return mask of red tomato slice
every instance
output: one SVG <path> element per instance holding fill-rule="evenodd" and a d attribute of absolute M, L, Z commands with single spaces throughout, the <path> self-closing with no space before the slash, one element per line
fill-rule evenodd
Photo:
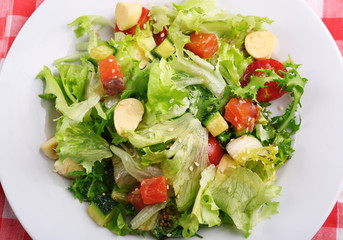
<path fill-rule="evenodd" d="M 167 193 L 167 182 L 165 177 L 163 176 L 159 176 L 161 177 L 155 177 L 147 179 L 143 179 L 141 182 L 141 186 L 140 188 L 142 197 L 144 204 L 152 204 L 159 203 L 167 201 L 168 198 Z"/>
<path fill-rule="evenodd" d="M 167 36 L 167 27 L 165 27 L 167 26 L 163 27 L 162 31 L 156 34 L 154 34 L 154 38 L 156 45 L 158 45 L 164 41 L 164 40 Z"/>
<path fill-rule="evenodd" d="M 211 164 L 218 165 L 224 153 L 223 154 L 223 150 L 220 145 L 218 140 L 210 134 L 209 133 L 208 146 L 208 154 L 209 160 Z"/>
<path fill-rule="evenodd" d="M 286 92 L 287 91 L 281 90 L 281 87 L 275 82 L 268 82 L 263 86 L 265 86 L 264 88 L 260 88 L 257 93 L 256 100 L 259 102 L 268 102 L 279 98 L 283 96 Z"/>
<path fill-rule="evenodd" d="M 240 131 L 244 129 L 246 129 L 251 132 L 252 132 L 255 125 L 259 117 L 260 112 L 259 114 L 260 107 L 259 107 L 252 103 L 253 102 L 249 99 L 245 100 L 241 100 L 240 98 L 232 98 L 227 104 L 225 107 L 225 113 L 224 118 L 234 126 L 235 126 L 238 131 Z"/>
<path fill-rule="evenodd" d="M 112 55 L 107 58 L 98 62 L 98 67 L 100 75 L 104 90 L 105 90 L 106 94 L 111 96 L 119 93 L 126 89 L 126 85 L 123 79 L 124 79 L 116 59 L 113 55 Z"/>
<path fill-rule="evenodd" d="M 190 41 L 192 42 L 185 44 L 185 48 L 202 58 L 210 58 L 217 52 L 218 48 L 218 41 L 216 35 L 212 33 L 199 33 L 193 32 L 190 36 Z"/>
<path fill-rule="evenodd" d="M 137 212 L 140 212 L 146 205 L 144 203 L 142 198 L 140 189 L 136 188 L 134 190 L 130 192 L 127 196 L 127 201 L 131 203 L 135 208 Z"/>
<path fill-rule="evenodd" d="M 278 75 L 282 77 L 282 74 L 279 73 L 279 70 L 288 71 L 284 68 L 283 64 L 276 60 L 272 59 L 266 59 L 264 60 L 259 60 L 252 63 L 248 66 L 242 78 L 241 82 L 241 86 L 244 87 L 249 83 L 252 75 L 260 76 L 264 76 L 265 74 L 261 72 L 255 72 L 255 70 L 260 69 L 265 69 L 274 70 Z M 282 91 L 280 86 L 275 82 L 267 82 L 269 83 L 265 83 L 264 88 L 260 88 L 257 93 L 257 98 L 256 98 L 258 102 L 266 102 L 274 100 L 279 98 L 284 95 L 287 91 Z"/>
<path fill-rule="evenodd" d="M 126 35 L 130 34 L 132 36 L 134 35 L 138 24 L 140 25 L 140 29 L 143 29 L 145 23 L 149 20 L 149 16 L 150 10 L 146 9 L 147 8 L 142 7 L 142 11 L 139 21 L 138 19 L 138 23 L 134 26 L 126 30 L 121 31 L 116 24 L 115 31 L 118 32 L 122 32 L 126 34 Z"/>
<path fill-rule="evenodd" d="M 142 8 L 142 13 L 140 19 L 139 18 L 138 25 L 139 23 L 141 30 L 144 26 L 143 25 L 149 20 L 150 16 L 149 17 L 150 10 L 143 7 Z"/>

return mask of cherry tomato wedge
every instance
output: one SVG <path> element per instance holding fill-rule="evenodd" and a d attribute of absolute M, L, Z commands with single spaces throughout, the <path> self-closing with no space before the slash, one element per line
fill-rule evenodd
<path fill-rule="evenodd" d="M 126 30 L 121 31 L 116 24 L 115 31 L 118 32 L 122 32 L 128 35 L 128 34 L 132 36 L 134 35 L 138 24 L 139 26 L 140 24 L 140 29 L 143 29 L 145 23 L 149 20 L 149 16 L 150 10 L 146 9 L 147 8 L 142 7 L 142 11 L 139 21 L 138 19 L 138 23 L 134 26 Z"/>
<path fill-rule="evenodd" d="M 190 41 L 192 42 L 185 44 L 185 48 L 202 58 L 210 58 L 217 52 L 218 48 L 218 42 L 217 37 L 215 34 L 211 33 L 199 33 L 193 32 L 190 36 Z"/>
<path fill-rule="evenodd" d="M 154 34 L 154 38 L 156 45 L 158 45 L 164 41 L 164 40 L 167 36 L 167 28 L 165 25 L 160 33 Z"/>
<path fill-rule="evenodd" d="M 265 83 L 265 87 L 258 90 L 256 98 L 257 101 L 262 103 L 263 102 L 267 102 L 278 99 L 279 98 L 283 96 L 286 92 L 287 91 L 281 90 L 281 87 L 275 82 L 267 82 L 269 83 Z"/>
<path fill-rule="evenodd" d="M 127 201 L 131 203 L 135 208 L 137 212 L 140 212 L 143 208 L 147 206 L 148 205 L 145 205 L 142 198 L 140 189 L 139 188 L 135 188 L 134 190 L 130 192 L 127 196 Z"/>
<path fill-rule="evenodd" d="M 143 179 L 141 182 L 141 186 L 140 188 L 142 197 L 144 204 L 152 204 L 159 203 L 167 201 L 168 198 L 167 193 L 167 182 L 165 177 L 163 176 L 159 176 L 161 177 L 155 177 L 147 179 Z"/>
<path fill-rule="evenodd" d="M 107 58 L 98 62 L 98 67 L 100 75 L 104 90 L 105 90 L 106 94 L 111 96 L 119 93 L 126 89 L 126 85 L 123 79 L 124 79 L 116 59 L 113 55 L 112 55 Z"/>
<path fill-rule="evenodd" d="M 259 117 L 260 112 L 259 114 L 260 107 L 256 106 L 250 99 L 244 100 L 243 100 L 239 98 L 232 98 L 227 104 L 225 107 L 225 113 L 224 118 L 234 126 L 235 126 L 238 131 L 245 129 L 251 132 L 252 132 L 255 125 Z"/>
<path fill-rule="evenodd" d="M 209 133 L 208 146 L 208 154 L 209 160 L 211 164 L 218 165 L 224 153 L 223 154 L 223 150 L 220 145 L 218 140 L 210 134 Z"/>
<path fill-rule="evenodd" d="M 282 77 L 282 74 L 280 74 L 279 70 L 284 70 L 282 71 L 287 72 L 288 71 L 284 68 L 283 64 L 276 60 L 272 59 L 266 59 L 264 60 L 259 60 L 252 63 L 248 66 L 244 74 L 243 75 L 241 82 L 241 86 L 244 87 L 249 83 L 252 75 L 258 76 L 260 77 L 266 75 L 262 72 L 257 72 L 254 70 L 261 69 L 265 69 L 274 70 L 278 75 Z M 260 88 L 258 91 L 257 96 L 256 98 L 258 102 L 266 102 L 274 100 L 279 98 L 284 95 L 287 91 L 282 91 L 280 86 L 275 82 L 268 82 L 267 84 L 266 82 L 264 88 Z"/>

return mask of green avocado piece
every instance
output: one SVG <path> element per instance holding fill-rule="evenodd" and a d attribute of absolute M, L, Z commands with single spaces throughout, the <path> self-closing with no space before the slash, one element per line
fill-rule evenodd
<path fill-rule="evenodd" d="M 105 59 L 111 55 L 113 55 L 116 53 L 116 49 L 115 48 L 110 46 L 106 43 L 103 44 L 97 47 L 91 49 L 90 53 L 90 57 L 96 61 L 98 62 L 104 59 Z"/>

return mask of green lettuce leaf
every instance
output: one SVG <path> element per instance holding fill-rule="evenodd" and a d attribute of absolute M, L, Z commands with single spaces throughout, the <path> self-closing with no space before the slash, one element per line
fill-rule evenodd
<path fill-rule="evenodd" d="M 74 54 L 59 58 L 59 59 L 54 60 L 53 64 L 58 65 L 64 62 L 74 62 L 80 60 L 80 58 L 85 57 L 89 57 L 89 53 L 85 51 L 81 51 L 83 52 L 79 52 L 75 54 Z"/>
<path fill-rule="evenodd" d="M 172 79 L 175 73 L 175 72 L 163 58 L 159 63 L 156 63 L 151 67 L 148 85 L 148 101 L 146 105 L 147 111 L 147 117 L 153 118 L 148 115 L 155 115 L 158 121 L 162 121 L 177 117 L 183 114 L 187 109 L 189 105 L 187 97 L 188 95 L 187 91 L 180 89 L 176 87 L 174 82 Z"/>
<path fill-rule="evenodd" d="M 77 163 L 81 163 L 88 173 L 92 171 L 92 168 L 95 162 L 103 159 L 112 157 L 112 153 L 109 148 L 107 141 L 100 136 L 94 133 L 91 127 L 85 123 L 82 122 L 76 123 L 64 117 L 60 119 L 57 128 L 55 137 L 58 143 L 56 150 L 58 154 L 61 161 L 67 158 L 70 158 Z"/>
<path fill-rule="evenodd" d="M 217 110 L 219 106 L 220 100 L 213 95 L 210 91 L 206 89 L 201 86 L 194 85 L 187 88 L 189 92 L 189 100 L 190 104 L 189 111 L 191 114 L 202 122 L 205 118 L 213 112 Z"/>
<path fill-rule="evenodd" d="M 141 156 L 141 163 L 143 166 L 147 166 L 153 164 L 166 162 L 167 160 L 175 155 L 177 150 L 176 149 L 177 144 L 173 144 L 169 149 L 160 151 L 152 151 L 150 147 L 146 147 L 141 150 L 145 153 Z"/>
<path fill-rule="evenodd" d="M 167 202 L 161 202 L 163 203 L 159 203 L 148 205 L 141 210 L 131 221 L 130 224 L 132 229 L 136 229 L 140 227 L 150 220 L 155 220 L 155 225 L 153 222 L 152 226 L 153 225 L 152 229 L 155 227 L 156 223 L 157 217 L 153 218 L 154 214 L 155 216 L 160 210 L 165 208 L 167 204 Z"/>
<path fill-rule="evenodd" d="M 100 95 L 95 94 L 91 96 L 87 99 L 81 102 L 76 102 L 68 106 L 68 100 L 65 95 L 63 87 L 59 85 L 58 79 L 53 76 L 50 69 L 48 67 L 44 66 L 43 70 L 36 76 L 40 78 L 47 83 L 44 90 L 44 94 L 49 96 L 53 95 L 56 97 L 55 102 L 55 108 L 59 111 L 64 115 L 72 120 L 77 122 L 81 122 L 86 114 L 98 103 L 101 97 Z"/>
<path fill-rule="evenodd" d="M 233 15 L 227 22 L 226 20 L 228 30 L 230 31 L 226 31 L 223 35 L 223 37 L 225 41 L 229 41 L 229 43 L 234 45 L 238 48 L 242 47 L 245 40 L 245 38 L 250 32 L 264 30 L 264 24 L 270 24 L 274 21 L 266 17 L 252 16 L 244 16 L 240 14 L 236 14 L 238 15 Z M 216 25 L 215 23 L 211 23 L 208 25 Z"/>
<path fill-rule="evenodd" d="M 77 34 L 76 35 L 78 38 L 82 36 L 86 33 L 88 34 L 94 31 L 96 26 L 99 25 L 100 29 L 106 26 L 109 26 L 115 29 L 115 23 L 106 18 L 101 16 L 93 15 L 85 15 L 79 17 L 69 24 L 69 26 L 74 27 L 72 26 L 77 26 L 77 28 L 73 31 Z"/>
<path fill-rule="evenodd" d="M 187 40 L 182 38 L 177 37 L 174 42 L 176 49 L 176 55 L 173 55 L 173 59 L 170 63 L 171 67 L 177 71 L 178 75 L 174 79 L 174 80 L 179 88 L 183 88 L 192 85 L 201 85 L 206 88 L 211 92 L 218 98 L 221 99 L 224 95 L 224 91 L 226 84 L 219 71 L 219 68 L 215 67 L 203 59 L 189 51 L 182 48 Z M 184 57 L 184 52 L 188 55 L 190 59 Z"/>
<path fill-rule="evenodd" d="M 72 26 L 77 26 L 74 31 L 76 34 L 77 39 L 85 34 L 89 34 L 89 40 L 87 49 L 89 53 L 90 52 L 92 48 L 96 47 L 104 43 L 98 36 L 97 30 L 98 31 L 104 27 L 108 26 L 112 28 L 113 29 L 115 29 L 115 23 L 106 18 L 101 16 L 93 15 L 85 15 L 79 17 L 69 24 L 69 26 L 74 27 Z M 98 29 L 95 27 L 99 26 L 99 28 Z"/>
<path fill-rule="evenodd" d="M 240 87 L 240 80 L 244 73 L 248 65 L 254 61 L 251 57 L 246 58 L 243 53 L 239 49 L 224 42 L 222 42 L 217 54 L 218 55 L 218 59 L 220 62 L 220 66 L 219 68 L 220 72 L 226 81 L 231 87 L 231 88 Z"/>
<path fill-rule="evenodd" d="M 189 214 L 187 215 L 186 213 L 181 216 L 179 223 L 181 227 L 182 225 L 183 230 L 182 231 L 182 235 L 184 238 L 188 238 L 195 235 L 199 229 L 199 223 L 197 217 L 193 214 Z"/>
<path fill-rule="evenodd" d="M 84 100 L 83 95 L 88 75 L 88 70 L 87 66 L 85 66 L 77 64 L 63 64 L 56 66 L 60 73 L 61 79 L 64 86 L 64 89 L 67 95 L 72 102 L 80 101 Z"/>
<path fill-rule="evenodd" d="M 259 138 L 260 141 L 264 143 L 268 142 L 270 139 L 274 139 L 276 136 L 276 132 L 274 128 L 270 126 L 264 126 L 261 124 L 257 124 L 255 127 L 256 133 L 256 137 Z"/>
<path fill-rule="evenodd" d="M 281 88 L 282 86 L 282 90 L 285 90 L 290 93 L 293 98 L 293 100 L 289 107 L 286 111 L 284 115 L 278 116 L 273 119 L 274 125 L 277 125 L 277 131 L 280 132 L 288 128 L 293 125 L 291 121 L 294 120 L 294 115 L 297 110 L 298 106 L 301 106 L 300 99 L 303 93 L 305 85 L 308 80 L 306 78 L 302 78 L 297 71 L 298 65 L 289 63 L 284 66 L 289 70 L 287 72 L 279 71 L 284 76 L 281 77 L 271 70 L 257 70 L 263 72 L 267 75 L 264 77 L 253 76 L 247 86 L 243 88 L 237 88 L 233 91 L 235 95 L 244 99 L 248 97 L 256 102 L 256 97 L 258 89 L 264 86 L 265 82 L 276 81 Z"/>
<path fill-rule="evenodd" d="M 127 77 L 126 88 L 121 94 L 120 96 L 120 100 L 131 97 L 141 100 L 145 102 L 147 101 L 147 91 L 149 76 L 149 71 L 145 70 L 141 70 L 139 67 L 139 62 L 137 61 L 133 68 L 131 68 L 129 72 L 129 76 Z"/>
<path fill-rule="evenodd" d="M 174 141 L 178 140 L 178 137 L 183 137 L 184 133 L 188 133 L 191 129 L 191 125 L 198 124 L 193 121 L 194 117 L 190 113 L 186 113 L 182 117 L 171 120 L 166 121 L 152 125 L 141 124 L 139 128 L 134 132 L 128 132 L 128 137 L 129 141 L 134 147 L 139 148 L 143 148 L 149 146 L 156 145 L 161 143 L 165 143 L 169 141 Z"/>
<path fill-rule="evenodd" d="M 131 35 L 127 35 L 123 37 L 118 41 L 113 40 L 112 38 L 108 43 L 117 49 L 115 56 L 117 60 L 117 61 L 120 65 L 120 69 L 124 76 L 128 74 L 134 63 L 134 60 L 136 60 L 136 47 L 134 44 L 135 40 L 134 39 Z"/>
<path fill-rule="evenodd" d="M 261 139 L 264 143 L 264 145 L 273 144 L 279 148 L 279 152 L 277 156 L 280 160 L 279 165 L 290 159 L 294 151 L 291 145 L 293 141 L 291 136 L 298 131 L 301 123 L 300 116 L 298 121 L 296 114 L 298 107 L 301 107 L 300 99 L 304 91 L 304 88 L 308 80 L 301 77 L 297 70 L 299 66 L 295 64 L 289 59 L 284 65 L 288 70 L 287 72 L 279 71 L 283 76 L 282 78 L 272 70 L 257 70 L 265 73 L 266 77 L 261 77 L 253 76 L 247 86 L 243 88 L 237 88 L 232 91 L 236 96 L 243 98 L 249 98 L 256 101 L 257 90 L 261 87 L 263 87 L 266 82 L 272 81 L 276 81 L 281 88 L 289 93 L 293 97 L 293 101 L 287 108 L 284 114 L 278 116 L 272 117 L 270 121 L 264 126 L 257 126 L 256 131 L 257 137 Z"/>
<path fill-rule="evenodd" d="M 151 8 L 150 15 L 151 13 L 151 18 L 154 19 L 154 23 L 152 25 L 154 34 L 156 34 L 162 31 L 164 26 L 169 26 L 174 20 L 177 14 L 177 12 L 176 10 L 166 6 L 152 6 Z"/>
<path fill-rule="evenodd" d="M 199 8 L 204 11 L 206 10 L 207 11 L 212 10 L 215 6 L 215 0 L 209 0 L 205 1 L 201 0 L 186 0 L 183 4 L 179 4 L 179 5 L 174 3 L 173 5 L 175 8 L 175 9 L 179 11 L 184 10 L 188 10 L 194 8 Z"/>
<path fill-rule="evenodd" d="M 210 227 L 221 224 L 221 220 L 219 216 L 219 208 L 215 203 L 211 194 L 210 186 L 214 179 L 216 173 L 216 169 L 214 165 L 210 165 L 201 173 L 200 188 L 194 203 L 192 213 L 197 217 L 199 224 L 206 224 Z"/>
<path fill-rule="evenodd" d="M 151 29 L 149 24 L 146 24 L 146 28 L 141 30 L 137 26 L 136 32 L 134 36 L 128 35 L 123 36 L 119 39 L 110 39 L 109 44 L 117 49 L 115 56 L 117 60 L 120 65 L 120 69 L 124 76 L 127 76 L 132 68 L 134 67 L 136 61 L 143 61 L 148 62 L 154 58 L 151 53 L 151 50 L 156 46 Z"/>
<path fill-rule="evenodd" d="M 265 147 L 257 148 L 252 149 L 247 152 L 238 153 L 235 157 L 235 162 L 251 170 L 260 176 L 263 181 L 275 180 L 276 176 L 276 171 L 281 165 L 280 159 L 277 157 L 278 151 L 278 147 L 270 145 Z"/>
<path fill-rule="evenodd" d="M 134 232 L 134 230 L 130 228 L 128 224 L 126 222 L 126 218 L 130 215 L 134 214 L 134 211 L 130 210 L 127 206 L 123 206 L 125 205 L 119 203 L 115 208 L 115 212 L 112 218 L 105 226 L 108 229 L 112 232 L 120 236 L 128 235 L 129 234 Z"/>
<path fill-rule="evenodd" d="M 149 166 L 145 167 L 141 165 L 138 161 L 138 155 L 134 149 L 131 149 L 125 148 L 125 150 L 121 148 L 111 145 L 110 148 L 113 153 L 118 157 L 120 158 L 123 164 L 125 169 L 128 173 L 139 181 L 144 180 L 142 179 L 150 178 L 163 175 L 162 171 L 158 168 L 154 166 Z"/>
<path fill-rule="evenodd" d="M 193 32 L 214 33 L 225 41 L 230 43 L 230 45 L 234 45 L 239 48 L 243 45 L 246 35 L 253 30 L 256 31 L 264 29 L 263 24 L 266 23 L 270 24 L 272 21 L 266 17 L 248 16 L 230 14 L 221 9 L 213 8 L 214 2 L 212 1 L 202 1 L 192 0 L 187 2 L 183 5 L 175 5 L 180 8 L 180 10 L 168 30 L 168 35 L 175 43 L 175 38 L 180 37 L 181 34 L 189 34 Z"/>
<path fill-rule="evenodd" d="M 136 32 L 134 36 L 134 37 L 139 48 L 143 50 L 143 56 L 149 59 L 154 59 L 154 58 L 151 53 L 151 49 L 152 51 L 156 46 L 151 27 L 151 25 L 147 22 L 144 29 L 137 28 Z"/>
<path fill-rule="evenodd" d="M 251 229 L 260 221 L 265 218 L 268 218 L 272 215 L 278 213 L 277 209 L 278 203 L 270 201 L 271 199 L 277 197 L 281 191 L 281 187 L 277 186 L 272 182 L 263 183 L 263 182 L 259 176 L 248 169 L 239 167 L 237 168 L 229 168 L 225 170 L 223 174 L 218 175 L 211 186 L 211 193 L 215 203 L 223 212 L 230 216 L 237 228 L 245 233 L 245 237 L 249 236 Z"/>
<path fill-rule="evenodd" d="M 92 168 L 92 172 L 87 173 L 83 171 L 71 172 L 72 175 L 76 176 L 68 190 L 72 192 L 75 196 L 75 198 L 79 198 L 80 202 L 85 201 L 89 202 L 94 200 L 98 196 L 104 194 L 110 195 L 114 185 L 113 171 L 113 167 L 110 160 L 104 160 L 100 162 L 99 161 L 95 162 Z"/>

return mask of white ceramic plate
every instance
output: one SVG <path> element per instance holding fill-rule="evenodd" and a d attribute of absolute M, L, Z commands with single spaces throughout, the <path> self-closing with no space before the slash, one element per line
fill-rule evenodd
<path fill-rule="evenodd" d="M 68 181 L 52 172 L 53 162 L 42 155 L 39 149 L 40 144 L 53 135 L 54 127 L 52 106 L 36 96 L 42 92 L 42 81 L 34 78 L 44 65 L 49 64 L 55 59 L 64 56 L 73 51 L 75 39 L 72 30 L 66 25 L 79 16 L 87 14 L 98 14 L 114 19 L 115 0 L 96 1 L 92 0 L 46 0 L 25 24 L 15 41 L 4 64 L 0 79 L 0 103 L 1 107 L 0 144 L 1 148 L 0 169 L 1 182 L 12 208 L 27 231 L 35 239 L 113 239 L 117 237 L 106 229 L 98 227 L 87 215 L 85 204 L 80 204 L 66 189 L 69 185 Z M 283 188 L 280 198 L 279 214 L 268 220 L 261 222 L 254 230 L 250 239 L 310 239 L 320 227 L 330 212 L 335 202 L 343 179 L 342 140 L 343 133 L 341 125 L 343 105 L 340 94 L 343 87 L 343 69 L 342 58 L 332 38 L 322 23 L 306 5 L 305 1 L 297 0 L 239 0 L 219 0 L 216 5 L 226 8 L 228 12 L 268 16 L 276 21 L 269 29 L 278 37 L 278 45 L 273 57 L 283 62 L 290 53 L 296 63 L 302 63 L 301 74 L 309 79 L 302 101 L 302 127 L 296 138 L 297 142 L 295 156 L 278 172 L 278 182 Z M 202 232 L 206 239 L 245 239 L 242 235 L 225 228 L 213 228 Z M 167 2 L 152 0 L 152 4 L 163 4 Z M 123 239 L 134 238 L 130 236 Z"/>

